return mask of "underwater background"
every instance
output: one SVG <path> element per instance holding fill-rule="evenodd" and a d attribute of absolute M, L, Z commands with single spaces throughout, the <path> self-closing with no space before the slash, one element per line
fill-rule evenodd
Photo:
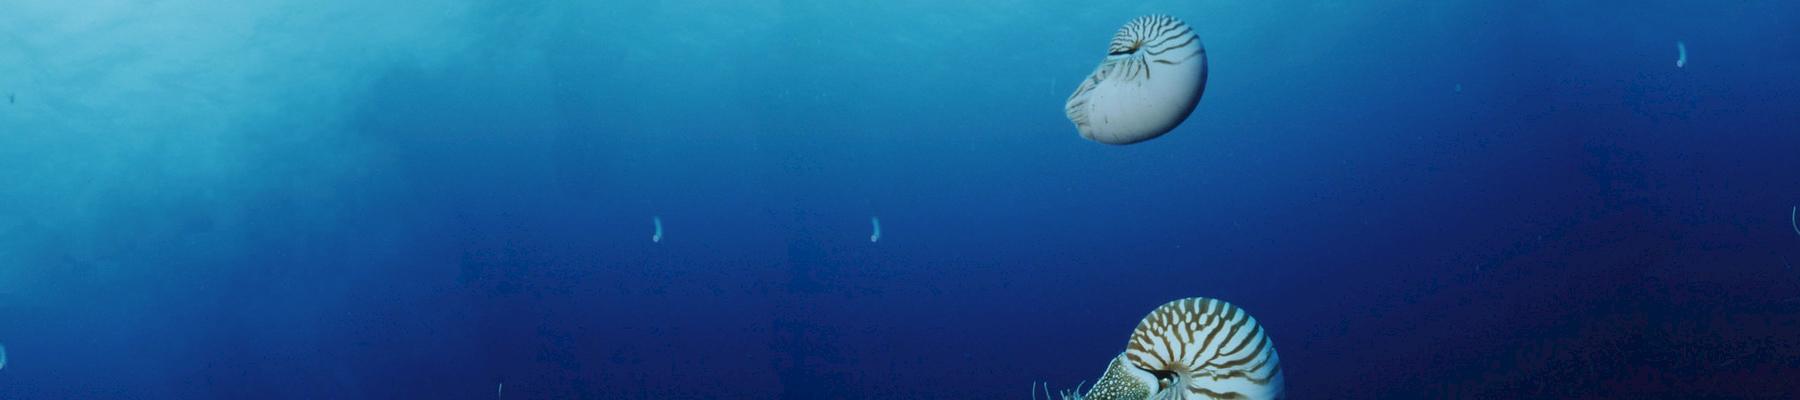
<path fill-rule="evenodd" d="M 1800 230 L 1791 219 L 1800 191 L 1800 3 L 1788 1 L 833 1 L 0 1 L 0 246 L 0 399 L 975 398 L 1027 398 L 1038 381 L 1063 390 L 1097 377 L 1147 311 L 1192 295 L 1223 299 L 1252 312 L 1276 345 L 1292 398 L 1800 398 Z M 1159 12 L 1189 22 L 1207 46 L 1211 79 L 1198 109 L 1173 133 L 1139 145 L 1107 146 L 1079 138 L 1062 105 L 1126 20 Z M 1678 40 L 1689 58 L 1676 67 Z"/>

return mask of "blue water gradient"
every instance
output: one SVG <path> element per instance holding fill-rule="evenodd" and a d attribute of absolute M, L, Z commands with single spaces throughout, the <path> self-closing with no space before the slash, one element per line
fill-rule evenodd
<path fill-rule="evenodd" d="M 1800 398 L 1800 243 L 1789 214 L 1800 201 L 1800 3 L 1780 1 L 982 1 L 176 1 L 13 1 L 0 8 L 0 257 L 0 339 L 12 358 L 0 375 L 0 399 L 487 399 L 568 398 L 819 399 L 1027 398 L 1034 381 L 1065 388 L 1096 378 L 1145 312 L 1166 301 L 1195 295 L 1225 299 L 1253 313 L 1276 344 L 1293 398 Z M 1164 12 L 1192 23 L 1208 49 L 1211 81 L 1193 117 L 1167 136 L 1123 148 L 1080 140 L 1062 105 L 1126 20 Z M 1689 62 L 1676 69 L 1676 42 L 1686 43 Z M 879 243 L 871 241 L 871 215 L 885 223 Z M 654 215 L 668 236 L 651 242 Z"/>

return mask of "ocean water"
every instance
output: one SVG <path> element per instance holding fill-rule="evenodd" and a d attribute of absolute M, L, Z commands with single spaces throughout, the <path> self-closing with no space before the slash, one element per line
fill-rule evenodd
<path fill-rule="evenodd" d="M 1062 390 L 1096 379 L 1151 308 L 1194 295 L 1227 300 L 1253 313 L 1279 351 L 1290 398 L 1800 398 L 1800 231 L 1791 218 L 1800 190 L 1800 4 L 1787 1 L 860 1 L 0 1 L 0 271 L 0 399 L 550 399 L 554 398 L 843 399 L 1029 398 L 1040 381 Z M 1158 12 L 1187 20 L 1207 47 L 1210 77 L 1201 105 L 1175 132 L 1141 144 L 1114 147 L 1080 139 L 1062 106 L 1126 20 Z"/>

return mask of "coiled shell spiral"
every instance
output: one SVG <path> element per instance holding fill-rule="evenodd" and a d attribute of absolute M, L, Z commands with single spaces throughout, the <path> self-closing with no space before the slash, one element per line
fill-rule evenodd
<path fill-rule="evenodd" d="M 1090 391 L 1079 398 L 1095 400 L 1138 399 L 1284 399 L 1284 381 L 1278 356 L 1271 342 L 1255 319 L 1239 308 L 1220 300 L 1196 297 L 1169 302 L 1157 308 L 1142 320 L 1132 335 L 1126 351 L 1114 359 L 1106 372 Z"/>

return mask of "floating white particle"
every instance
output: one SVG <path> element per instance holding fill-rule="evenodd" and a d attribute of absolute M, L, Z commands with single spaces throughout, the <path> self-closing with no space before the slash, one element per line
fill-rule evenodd
<path fill-rule="evenodd" d="M 653 216 L 654 234 L 653 232 L 652 241 L 660 243 L 660 240 L 663 236 L 663 230 L 662 223 L 659 216 Z"/>
<path fill-rule="evenodd" d="M 1676 41 L 1676 47 L 1678 51 L 1678 58 L 1674 64 L 1679 68 L 1683 68 L 1687 60 L 1687 54 L 1684 42 L 1680 41 Z"/>
<path fill-rule="evenodd" d="M 873 230 L 870 240 L 872 243 L 878 241 L 881 235 L 881 229 L 880 222 L 878 217 L 871 217 L 872 228 Z"/>

